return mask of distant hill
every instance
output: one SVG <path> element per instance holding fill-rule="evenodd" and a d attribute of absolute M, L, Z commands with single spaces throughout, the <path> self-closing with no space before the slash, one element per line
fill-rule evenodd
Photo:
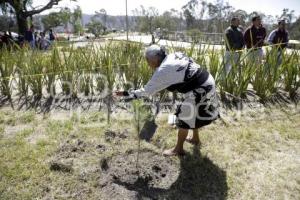
<path fill-rule="evenodd" d="M 107 20 L 106 25 L 109 29 L 113 29 L 122 30 L 126 29 L 126 17 L 124 16 L 115 16 L 107 15 Z M 83 24 L 85 25 L 89 23 L 94 15 L 84 14 L 83 13 L 82 20 Z M 131 28 L 135 27 L 136 23 L 136 17 L 134 16 L 128 16 L 128 19 L 130 27 Z M 99 19 L 104 25 L 103 15 L 101 15 L 100 14 Z"/>

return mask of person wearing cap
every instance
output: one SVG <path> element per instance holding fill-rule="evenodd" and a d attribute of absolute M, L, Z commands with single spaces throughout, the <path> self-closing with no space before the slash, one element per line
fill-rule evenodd
<path fill-rule="evenodd" d="M 288 32 L 287 32 L 285 27 L 286 25 L 285 20 L 279 20 L 278 23 L 278 28 L 272 31 L 269 35 L 267 40 L 270 45 L 274 45 L 274 49 L 278 51 L 277 54 L 277 66 L 279 66 L 282 62 L 282 55 L 283 51 L 288 45 L 289 37 Z"/>
<path fill-rule="evenodd" d="M 142 89 L 114 92 L 118 96 L 130 96 L 136 98 L 153 95 L 158 92 L 165 89 L 169 91 L 176 91 L 183 94 L 184 99 L 177 108 L 176 115 L 176 124 L 179 129 L 178 132 L 178 138 L 176 146 L 163 152 L 163 155 L 169 156 L 176 155 L 184 155 L 183 145 L 186 140 L 191 143 L 196 145 L 200 144 L 198 132 L 198 129 L 209 124 L 219 117 L 218 106 L 216 95 L 216 91 L 214 78 L 205 69 L 201 67 L 190 58 L 180 52 L 178 52 L 167 55 L 165 49 L 157 45 L 152 45 L 146 49 L 145 55 L 148 65 L 154 70 L 154 74 L 146 85 Z M 193 130 L 193 136 L 188 138 L 187 139 L 189 129 Z"/>
<path fill-rule="evenodd" d="M 225 70 L 226 74 L 228 74 L 232 68 L 232 64 L 236 64 L 238 63 L 244 46 L 243 31 L 240 26 L 240 21 L 238 17 L 233 17 L 231 20 L 231 24 L 225 31 L 225 42 L 226 48 L 224 64 L 225 62 Z"/>
<path fill-rule="evenodd" d="M 251 26 L 248 28 L 246 30 L 244 34 L 244 40 L 247 48 L 249 52 L 249 55 L 250 61 L 253 61 L 253 63 L 257 64 L 261 63 L 263 57 L 263 53 L 262 46 L 264 45 L 264 41 L 266 37 L 266 30 L 263 26 L 261 22 L 261 17 L 259 16 L 254 16 L 252 19 L 252 26 Z"/>

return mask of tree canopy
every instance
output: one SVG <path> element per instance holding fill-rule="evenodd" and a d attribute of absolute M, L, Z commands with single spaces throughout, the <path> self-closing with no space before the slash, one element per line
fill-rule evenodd
<path fill-rule="evenodd" d="M 16 17 L 17 23 L 18 23 L 19 33 L 24 34 L 28 27 L 27 19 L 46 10 L 51 9 L 53 6 L 58 5 L 61 0 L 48 0 L 48 2 L 44 5 L 36 7 L 32 7 L 32 0 L 0 0 L 0 7 L 1 9 L 4 13 L 9 11 L 14 13 Z M 71 1 L 75 1 L 77 0 L 73 0 Z"/>

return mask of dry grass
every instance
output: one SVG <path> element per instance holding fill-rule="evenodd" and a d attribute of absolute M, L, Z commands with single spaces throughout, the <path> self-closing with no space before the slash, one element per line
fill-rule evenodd
<path fill-rule="evenodd" d="M 163 113 L 158 120 L 159 128 L 151 143 L 142 142 L 142 151 L 153 152 L 160 160 L 166 160 L 170 165 L 167 171 L 178 170 L 178 174 L 168 178 L 174 182 L 164 188 L 154 188 L 151 195 L 158 195 L 158 199 L 279 199 L 300 199 L 300 117 L 299 110 L 273 108 L 264 110 L 266 118 L 260 118 L 261 114 L 251 111 L 242 113 L 240 118 L 236 118 L 236 111 L 226 111 L 223 115 L 225 123 L 220 120 L 202 130 L 200 137 L 202 144 L 201 148 L 195 149 L 191 144 L 184 144 L 188 154 L 183 158 L 164 158 L 160 156 L 162 150 L 176 144 L 176 130 L 166 124 L 167 116 Z M 101 181 L 109 171 L 102 171 L 107 158 L 110 169 L 110 162 L 119 156 L 124 157 L 137 149 L 137 142 L 134 128 L 129 118 L 120 119 L 118 115 L 112 115 L 112 121 L 110 127 L 106 124 L 105 114 L 98 112 L 88 112 L 80 115 L 74 114 L 56 113 L 54 118 L 51 114 L 41 115 L 31 112 L 19 112 L 8 109 L 0 110 L 0 199 L 6 200 L 13 199 L 106 199 L 111 195 L 116 199 L 138 199 L 132 194 L 138 194 L 145 198 L 149 197 L 146 189 L 129 188 L 115 183 L 108 185 L 115 189 L 111 191 L 104 190 Z M 50 170 L 50 163 L 54 161 L 64 162 L 67 171 L 59 170 Z M 141 166 L 156 161 L 142 155 L 140 158 Z M 110 129 L 113 133 L 105 131 Z M 13 127 L 16 131 L 12 134 Z"/>

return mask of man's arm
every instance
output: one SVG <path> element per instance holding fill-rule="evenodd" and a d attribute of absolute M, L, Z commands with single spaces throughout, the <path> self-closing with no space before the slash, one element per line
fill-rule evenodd
<path fill-rule="evenodd" d="M 273 42 L 276 32 L 276 30 L 273 30 L 269 35 L 267 41 L 269 44 L 273 44 Z"/>
<path fill-rule="evenodd" d="M 289 40 L 289 36 L 288 32 L 286 32 L 286 36 L 284 38 L 282 42 L 284 43 L 283 46 L 283 47 L 287 47 L 288 45 Z"/>
<path fill-rule="evenodd" d="M 145 85 L 145 87 L 140 89 L 129 92 L 132 95 L 137 98 L 145 96 L 150 96 L 174 84 L 178 83 L 183 82 L 184 77 L 185 73 L 185 70 L 179 71 L 174 70 L 175 66 L 173 67 L 169 66 L 169 67 L 160 68 L 156 70 L 149 82 Z"/>
<path fill-rule="evenodd" d="M 283 42 L 288 43 L 289 41 L 289 34 L 290 33 L 286 32 L 286 40 Z"/>
<path fill-rule="evenodd" d="M 250 33 L 250 29 L 246 29 L 246 31 L 245 31 L 243 36 L 245 44 L 246 44 L 247 48 L 250 47 L 251 47 L 251 40 Z"/>

